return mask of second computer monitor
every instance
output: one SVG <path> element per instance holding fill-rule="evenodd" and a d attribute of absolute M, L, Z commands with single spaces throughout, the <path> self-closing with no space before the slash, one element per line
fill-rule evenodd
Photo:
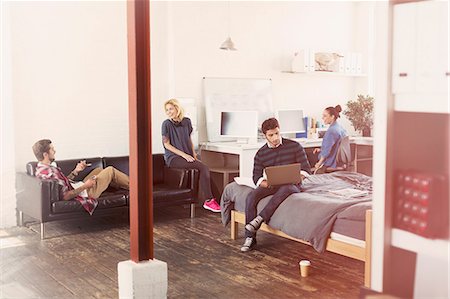
<path fill-rule="evenodd" d="M 276 116 L 279 122 L 280 126 L 280 133 L 284 134 L 291 133 L 302 133 L 306 132 L 306 127 L 304 121 L 303 114 L 303 110 L 277 110 Z"/>
<path fill-rule="evenodd" d="M 221 112 L 220 135 L 223 137 L 229 137 L 238 138 L 238 142 L 247 142 L 252 140 L 256 140 L 257 136 L 258 122 L 258 111 L 228 111 L 226 112 Z"/>

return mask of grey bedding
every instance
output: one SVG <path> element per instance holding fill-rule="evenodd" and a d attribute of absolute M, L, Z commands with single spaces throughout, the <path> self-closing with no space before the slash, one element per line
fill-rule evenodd
<path fill-rule="evenodd" d="M 347 219 L 343 219 L 338 217 L 334 223 L 333 227 L 332 228 L 332 232 L 336 233 L 360 240 L 365 241 L 365 221 L 351 220 Z"/>
<path fill-rule="evenodd" d="M 290 196 L 283 202 L 275 212 L 268 224 L 272 227 L 282 231 L 290 236 L 310 242 L 313 247 L 319 252 L 323 252 L 326 246 L 326 242 L 332 229 L 334 223 L 339 214 L 344 219 L 349 219 L 357 221 L 362 217 L 361 212 L 365 210 L 364 205 L 359 203 L 370 203 L 372 195 L 372 178 L 358 173 L 348 172 L 336 172 L 330 174 L 314 175 L 304 180 L 302 187 L 304 191 Z M 225 226 L 229 223 L 231 210 L 234 209 L 243 212 L 245 211 L 245 201 L 248 194 L 253 188 L 239 185 L 234 182 L 226 186 L 222 195 L 221 204 L 222 221 Z M 330 191 L 343 189 L 350 188 L 369 191 L 367 195 L 356 198 L 346 198 L 330 193 Z M 268 196 L 260 201 L 258 205 L 258 212 L 262 210 L 272 196 Z M 354 205 L 355 208 L 347 210 Z M 354 213 L 359 215 L 352 215 L 352 209 Z"/>

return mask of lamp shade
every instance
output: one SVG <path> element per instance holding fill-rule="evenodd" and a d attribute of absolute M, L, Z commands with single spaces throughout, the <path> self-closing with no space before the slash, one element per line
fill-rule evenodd
<path fill-rule="evenodd" d="M 228 50 L 235 51 L 237 50 L 234 45 L 234 43 L 231 39 L 231 37 L 229 37 L 221 44 L 220 49 L 224 50 Z"/>

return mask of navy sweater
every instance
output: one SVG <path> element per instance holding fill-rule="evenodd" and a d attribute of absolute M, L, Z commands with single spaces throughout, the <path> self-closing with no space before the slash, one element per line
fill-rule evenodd
<path fill-rule="evenodd" d="M 253 176 L 253 180 L 256 184 L 259 178 L 263 177 L 263 172 L 264 168 L 271 166 L 284 165 L 297 163 L 301 163 L 301 169 L 311 174 L 311 169 L 305 152 L 303 147 L 298 143 L 294 141 L 288 139 L 282 138 L 282 144 L 275 148 L 269 148 L 267 143 L 259 149 L 255 156 L 254 161 Z"/>

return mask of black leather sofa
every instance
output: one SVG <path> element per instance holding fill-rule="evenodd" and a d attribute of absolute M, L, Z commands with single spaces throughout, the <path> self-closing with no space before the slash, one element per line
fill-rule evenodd
<path fill-rule="evenodd" d="M 104 216 L 129 213 L 129 191 L 110 187 L 104 192 L 98 200 L 98 205 L 92 216 L 87 213 L 78 201 L 73 200 L 65 201 L 60 198 L 60 186 L 54 181 L 42 181 L 34 176 L 37 162 L 29 162 L 26 166 L 26 173 L 17 173 L 16 185 L 17 189 L 17 209 L 19 213 L 19 224 L 23 226 L 23 216 L 27 215 L 41 222 L 41 240 L 45 237 L 44 223 L 53 221 Z M 153 198 L 154 208 L 178 205 L 190 204 L 191 210 L 191 218 L 195 217 L 195 205 L 197 201 L 198 185 L 198 173 L 194 170 L 168 168 L 165 164 L 163 154 L 153 154 Z M 129 175 L 129 160 L 127 155 L 120 157 L 98 157 L 85 159 L 91 166 L 79 173 L 75 180 L 80 181 L 92 170 L 97 167 L 104 168 L 112 166 Z M 56 161 L 65 174 L 70 173 L 81 159 Z"/>

